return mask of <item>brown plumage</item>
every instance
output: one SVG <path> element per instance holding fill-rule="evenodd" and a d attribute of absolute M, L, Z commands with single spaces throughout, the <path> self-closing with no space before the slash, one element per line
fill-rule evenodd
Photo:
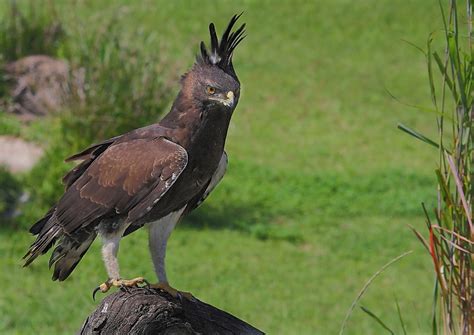
<path fill-rule="evenodd" d="M 188 213 L 200 204 L 222 177 L 227 161 L 224 148 L 227 131 L 231 117 L 239 99 L 240 85 L 232 64 L 233 51 L 243 38 L 244 25 L 232 33 L 233 27 L 239 16 L 233 16 L 219 43 L 213 23 L 210 25 L 211 47 L 210 51 L 201 43 L 201 53 L 192 69 L 182 77 L 182 87 L 169 113 L 158 123 L 129 132 L 92 146 L 68 159 L 83 161 L 62 178 L 67 190 L 45 216 L 32 226 L 30 230 L 37 238 L 26 254 L 25 266 L 56 244 L 50 260 L 50 266 L 55 265 L 53 279 L 65 280 L 73 270 L 98 234 L 102 236 L 104 243 L 103 255 L 110 278 L 118 277 L 118 267 L 114 262 L 118 245 L 116 237 L 120 238 L 151 222 L 156 222 L 153 229 L 154 238 L 150 237 L 150 244 L 159 243 L 159 248 L 151 244 L 152 254 L 160 281 L 167 282 L 164 270 L 164 250 L 169 233 L 180 216 Z M 113 243 L 112 253 L 106 247 L 107 243 Z M 157 233 L 166 226 L 165 233 Z"/>

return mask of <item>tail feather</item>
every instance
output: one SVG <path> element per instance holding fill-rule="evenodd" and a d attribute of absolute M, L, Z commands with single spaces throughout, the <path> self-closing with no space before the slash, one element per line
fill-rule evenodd
<path fill-rule="evenodd" d="M 38 235 L 42 229 L 43 229 L 46 224 L 51 218 L 56 208 L 54 207 L 52 207 L 43 218 L 37 221 L 28 231 L 34 235 Z"/>
<path fill-rule="evenodd" d="M 54 244 L 58 238 L 62 235 L 63 231 L 61 226 L 57 224 L 57 220 L 53 212 L 48 218 L 48 215 L 44 218 L 39 221 L 32 227 L 30 231 L 38 236 L 36 240 L 30 247 L 28 251 L 23 258 L 25 261 L 25 267 L 32 263 L 38 256 L 47 252 Z"/>
<path fill-rule="evenodd" d="M 88 228 L 78 230 L 69 235 L 65 233 L 56 215 L 56 209 L 54 206 L 46 215 L 32 226 L 30 230 L 32 234 L 37 235 L 37 239 L 30 247 L 28 251 L 23 258 L 25 261 L 24 267 L 29 265 L 40 255 L 45 253 L 50 249 L 58 242 L 56 247 L 53 252 L 49 261 L 50 268 L 55 264 L 52 279 L 62 281 L 66 279 L 72 272 L 87 251 L 97 235 L 93 225 Z"/>
<path fill-rule="evenodd" d="M 87 251 L 97 235 L 94 231 L 83 231 L 73 237 L 66 235 L 62 238 L 58 245 L 52 253 L 49 263 L 49 267 L 55 265 L 53 273 L 52 280 L 56 280 L 63 281 L 70 275 Z"/>

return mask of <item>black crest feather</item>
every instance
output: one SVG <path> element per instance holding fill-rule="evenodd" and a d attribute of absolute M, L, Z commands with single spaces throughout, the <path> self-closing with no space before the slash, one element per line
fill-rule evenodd
<path fill-rule="evenodd" d="M 242 13 L 232 17 L 219 42 L 216 32 L 215 26 L 212 22 L 209 27 L 211 46 L 210 50 L 208 51 L 204 42 L 200 44 L 201 55 L 197 57 L 198 62 L 213 66 L 217 66 L 237 80 L 238 80 L 233 68 L 232 59 L 233 52 L 238 45 L 245 37 L 245 23 L 236 30 L 232 32 L 233 27 L 242 14 Z"/>

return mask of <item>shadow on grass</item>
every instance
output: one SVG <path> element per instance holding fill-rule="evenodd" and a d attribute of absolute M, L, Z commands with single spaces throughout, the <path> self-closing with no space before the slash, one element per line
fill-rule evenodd
<path fill-rule="evenodd" d="M 231 207 L 226 204 L 223 206 L 217 207 L 205 204 L 190 214 L 183 220 L 183 224 L 188 227 L 193 228 L 229 229 L 245 229 L 250 223 L 255 221 L 255 218 L 259 212 L 256 206 L 246 206 L 243 204 L 237 204 Z"/>
<path fill-rule="evenodd" d="M 431 192 L 435 182 L 431 177 L 397 169 L 356 176 L 333 173 L 302 174 L 291 171 L 280 171 L 269 168 L 252 165 L 247 162 L 234 162 L 233 169 L 209 200 L 200 208 L 188 216 L 183 222 L 183 226 L 189 229 L 228 229 L 251 233 L 261 239 L 272 238 L 294 241 L 304 240 L 300 232 L 301 225 L 296 226 L 295 222 L 317 223 L 319 220 L 344 219 L 361 216 L 406 217 L 421 215 L 420 201 L 431 205 L 435 200 Z"/>
<path fill-rule="evenodd" d="M 183 220 L 181 224 L 183 228 L 192 230 L 197 229 L 213 229 L 218 230 L 222 229 L 239 231 L 250 234 L 255 237 L 262 240 L 270 239 L 285 240 L 289 242 L 296 243 L 303 241 L 303 236 L 295 229 L 285 226 L 272 224 L 277 221 L 282 221 L 282 217 L 276 215 L 272 215 L 270 211 L 263 213 L 262 208 L 258 203 L 242 203 L 230 204 L 226 201 L 217 206 L 205 204 L 190 214 Z"/>

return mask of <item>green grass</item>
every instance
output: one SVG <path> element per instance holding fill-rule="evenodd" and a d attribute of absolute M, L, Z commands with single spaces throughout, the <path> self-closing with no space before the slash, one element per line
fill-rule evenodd
<path fill-rule="evenodd" d="M 432 117 L 394 102 L 385 91 L 385 87 L 406 102 L 429 106 L 429 92 L 423 56 L 400 39 L 424 45 L 429 32 L 441 28 L 437 5 L 432 1 L 319 1 L 312 3 L 305 1 L 248 1 L 158 2 L 98 1 L 79 2 L 74 9 L 67 1 L 58 2 L 58 10 L 66 22 L 81 22 L 92 32 L 121 7 L 125 12 L 119 24 L 133 32 L 140 26 L 144 32 L 157 34 L 158 42 L 143 47 L 151 53 L 158 48 L 175 66 L 169 68 L 167 75 L 177 77 L 191 65 L 201 39 L 207 40 L 207 25 L 212 19 L 220 30 L 232 14 L 244 10 L 243 21 L 247 22 L 248 36 L 235 53 L 235 66 L 243 86 L 241 99 L 230 129 L 227 148 L 231 160 L 228 174 L 203 207 L 181 224 L 171 237 L 168 255 L 168 271 L 171 282 L 180 289 L 189 290 L 203 300 L 229 311 L 271 334 L 333 334 L 338 332 L 347 310 L 366 280 L 386 262 L 407 250 L 416 251 L 376 279 L 361 302 L 379 316 L 392 328 L 401 332 L 395 302 L 397 297 L 410 334 L 428 334 L 432 285 L 430 260 L 406 225 L 423 226 L 419 202 L 432 203 L 436 188 L 432 172 L 437 155 L 396 129 L 397 122 L 402 121 L 433 138 Z M 3 288 L 0 298 L 0 333 L 23 333 L 59 334 L 75 332 L 96 305 L 89 296 L 94 286 L 106 278 L 96 242 L 69 280 L 58 284 L 50 281 L 45 256 L 27 270 L 20 268 L 20 259 L 32 239 L 22 228 L 0 228 L 0 278 Z M 36 219 L 60 191 L 59 178 L 66 165 L 51 169 L 51 160 L 60 165 L 60 157 L 72 153 L 76 148 L 53 149 L 62 132 L 48 132 L 48 123 L 33 124 L 25 131 L 10 121 L 4 126 L 2 118 L 0 128 L 40 141 L 51 141 L 50 155 L 24 181 L 38 187 L 19 227 Z M 154 278 L 144 230 L 124 239 L 120 254 L 123 276 L 145 275 Z M 381 334 L 380 326 L 357 309 L 348 323 L 347 334 Z M 57 186 L 48 182 L 52 174 L 58 181 Z"/>
<path fill-rule="evenodd" d="M 2 4 L 4 11 L 8 13 L 2 16 L 2 20 L 0 23 L 0 48 L 2 56 L 0 60 L 11 61 L 32 54 L 41 54 L 52 55 L 56 53 L 61 40 L 64 36 L 64 32 L 61 24 L 57 19 L 52 1 L 40 3 L 36 2 L 29 2 L 27 6 L 25 1 L 8 0 Z M 7 4 L 9 9 L 4 9 Z M 42 39 L 37 37 L 42 35 Z"/>

